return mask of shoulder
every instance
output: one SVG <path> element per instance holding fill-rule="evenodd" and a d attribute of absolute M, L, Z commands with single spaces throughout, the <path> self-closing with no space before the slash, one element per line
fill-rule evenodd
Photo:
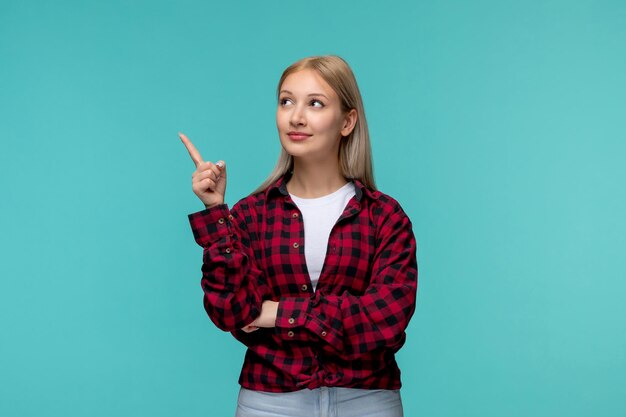
<path fill-rule="evenodd" d="M 264 190 L 255 192 L 242 198 L 233 205 L 232 212 L 235 217 L 244 218 L 248 222 L 258 222 L 262 221 L 262 217 L 268 213 L 267 204 L 273 202 L 272 206 L 275 206 L 275 201 L 280 195 L 280 191 L 278 188 L 278 182 Z"/>
<path fill-rule="evenodd" d="M 368 209 L 373 216 L 385 219 L 394 216 L 408 217 L 401 205 L 395 198 L 379 190 L 364 189 L 364 199 L 367 203 Z"/>
<path fill-rule="evenodd" d="M 394 198 L 389 195 L 379 191 L 373 191 L 373 195 L 378 198 L 369 200 L 369 208 L 370 224 L 375 228 L 375 232 L 377 247 L 382 251 L 389 251 L 391 246 L 398 253 L 405 251 L 414 252 L 416 249 L 416 240 L 411 220 L 399 202 Z"/>
<path fill-rule="evenodd" d="M 377 239 L 395 239 L 401 236 L 407 236 L 413 239 L 413 228 L 409 217 L 401 205 L 396 199 L 381 191 L 367 189 L 364 193 L 362 205 L 362 209 L 367 210 L 370 224 L 376 231 Z"/>
<path fill-rule="evenodd" d="M 264 204 L 266 195 L 262 192 L 258 192 L 247 196 L 237 201 L 233 206 L 231 210 L 236 217 L 244 218 L 248 221 L 252 221 L 257 212 L 261 210 L 257 209 Z"/>
<path fill-rule="evenodd" d="M 264 191 L 260 192 L 257 192 L 244 197 L 237 201 L 233 207 L 241 206 L 246 207 L 253 207 L 264 203 L 266 196 Z"/>

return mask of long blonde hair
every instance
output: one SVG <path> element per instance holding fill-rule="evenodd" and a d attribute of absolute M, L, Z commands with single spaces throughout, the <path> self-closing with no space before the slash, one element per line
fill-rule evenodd
<path fill-rule="evenodd" d="M 288 67 L 283 73 L 279 81 L 277 89 L 277 97 L 285 79 L 291 74 L 301 70 L 308 69 L 314 70 L 326 81 L 339 97 L 342 109 L 345 113 L 355 108 L 357 115 L 357 120 L 354 128 L 348 136 L 341 139 L 339 150 L 339 161 L 342 174 L 347 179 L 357 179 L 370 189 L 376 190 L 373 171 L 369 133 L 362 98 L 355 77 L 347 62 L 338 56 L 332 55 L 309 57 L 299 60 Z M 286 173 L 293 170 L 293 157 L 282 148 L 277 164 L 269 176 L 252 194 L 263 191 Z"/>

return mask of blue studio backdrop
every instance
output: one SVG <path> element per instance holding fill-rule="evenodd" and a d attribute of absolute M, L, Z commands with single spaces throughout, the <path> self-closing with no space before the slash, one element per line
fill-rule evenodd
<path fill-rule="evenodd" d="M 276 83 L 284 67 L 308 55 L 337 54 L 349 61 L 360 83 L 371 133 L 378 188 L 399 200 L 411 218 L 418 243 L 419 285 L 417 308 L 398 359 L 403 372 L 405 415 L 435 417 L 626 416 L 626 255 L 626 168 L 626 2 L 605 0 L 499 1 L 239 1 L 0 1 L 0 416 L 232 416 L 244 350 L 230 335 L 217 330 L 203 312 L 200 282 L 201 248 L 194 243 L 186 215 L 203 208 L 191 190 L 192 163 L 176 134 L 182 130 L 194 141 L 206 159 L 225 159 L 229 170 L 227 201 L 231 205 L 257 187 L 273 167 L 280 149 L 274 120 Z"/>

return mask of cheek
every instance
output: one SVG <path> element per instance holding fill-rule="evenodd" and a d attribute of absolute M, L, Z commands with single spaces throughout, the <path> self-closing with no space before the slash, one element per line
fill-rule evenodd
<path fill-rule="evenodd" d="M 283 109 L 279 109 L 276 113 L 276 123 L 279 128 L 284 128 L 282 129 L 289 127 L 290 121 L 290 116 L 289 112 Z"/>
<path fill-rule="evenodd" d="M 339 132 L 341 128 L 341 121 L 333 117 L 319 117 L 314 120 L 316 129 L 321 132 L 327 132 L 328 134 L 335 135 L 335 133 Z"/>

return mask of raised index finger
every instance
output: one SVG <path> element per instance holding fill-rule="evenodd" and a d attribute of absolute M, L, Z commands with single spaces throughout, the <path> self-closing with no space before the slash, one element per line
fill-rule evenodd
<path fill-rule="evenodd" d="M 203 162 L 203 160 L 199 152 L 195 147 L 191 141 L 182 133 L 179 133 L 179 136 L 182 141 L 187 149 L 193 162 L 195 163 L 196 167 Z"/>

